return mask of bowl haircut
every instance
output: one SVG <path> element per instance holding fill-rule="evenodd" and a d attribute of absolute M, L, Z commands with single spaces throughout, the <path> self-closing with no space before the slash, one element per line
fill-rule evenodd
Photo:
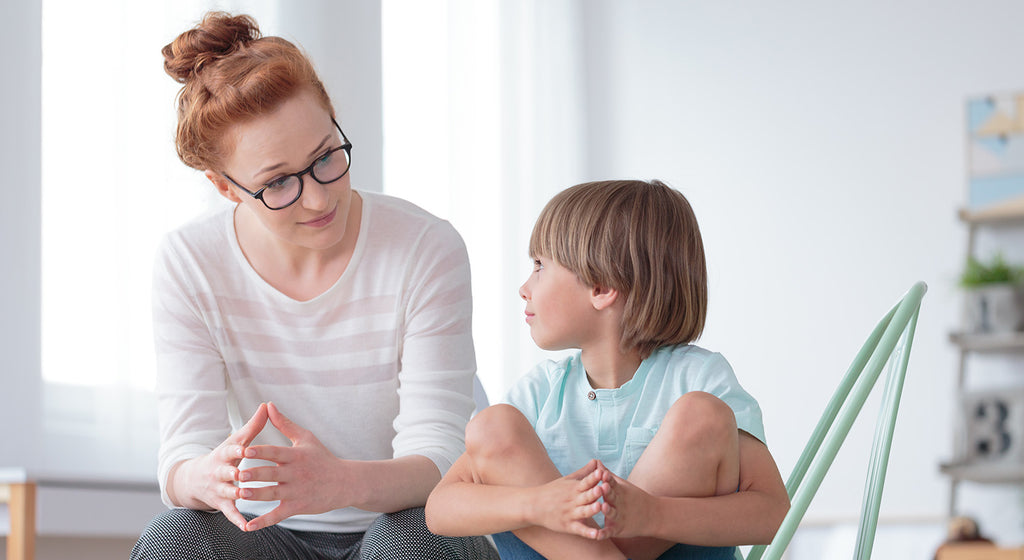
<path fill-rule="evenodd" d="M 532 232 L 529 249 L 531 257 L 546 257 L 573 272 L 587 286 L 601 286 L 617 290 L 624 301 L 621 345 L 624 350 L 637 349 L 643 359 L 660 346 L 693 343 L 703 331 L 707 309 L 707 275 L 704 249 L 697 221 L 691 206 L 683 195 L 660 181 L 614 180 L 584 183 L 566 189 L 550 200 L 539 216 Z"/>

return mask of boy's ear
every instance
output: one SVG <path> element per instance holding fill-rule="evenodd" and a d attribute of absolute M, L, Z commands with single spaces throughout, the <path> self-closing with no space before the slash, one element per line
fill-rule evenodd
<path fill-rule="evenodd" d="M 211 181 L 217 189 L 220 194 L 232 202 L 238 203 L 242 201 L 235 190 L 225 177 L 215 171 L 209 170 L 205 170 L 204 173 L 207 179 Z"/>
<path fill-rule="evenodd" d="M 592 288 L 591 297 L 592 305 L 598 310 L 606 309 L 612 306 L 617 300 L 619 293 L 616 289 L 598 285 L 596 285 Z"/>

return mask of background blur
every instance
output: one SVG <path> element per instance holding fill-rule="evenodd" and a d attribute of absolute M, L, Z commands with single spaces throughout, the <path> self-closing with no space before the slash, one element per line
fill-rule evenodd
<path fill-rule="evenodd" d="M 911 359 L 883 501 L 875 558 L 929 558 L 943 538 L 953 495 L 939 464 L 953 457 L 958 353 L 947 337 L 960 323 L 962 296 L 956 284 L 967 248 L 967 230 L 955 213 L 966 204 L 967 99 L 1024 90 L 1024 4 L 1006 0 L 987 2 L 706 2 L 579 0 L 320 0 L 231 2 L 18 0 L 0 6 L 8 80 L 0 95 L 0 157 L 4 171 L 0 209 L 0 466 L 140 481 L 154 479 L 156 439 L 148 297 L 153 250 L 162 233 L 219 203 L 203 176 L 177 162 L 172 144 L 176 85 L 163 71 L 159 50 L 211 7 L 254 14 L 266 34 L 283 35 L 306 48 L 325 81 L 353 147 L 353 186 L 404 197 L 453 222 L 469 246 L 474 280 L 474 326 L 479 372 L 492 401 L 543 354 L 532 346 L 516 290 L 531 268 L 525 251 L 533 219 L 551 195 L 575 183 L 607 178 L 659 178 L 686 194 L 698 215 L 708 255 L 711 305 L 702 346 L 723 353 L 763 408 L 770 449 L 786 477 L 837 382 L 875 322 L 916 279 L 929 283 Z M 41 490 L 39 558 L 124 556 L 150 515 L 162 508 L 154 492 L 132 494 L 133 513 L 106 525 L 92 520 L 128 510 L 117 492 L 74 495 Z M 875 397 L 836 461 L 791 548 L 790 559 L 849 557 L 874 418 Z M 963 483 L 956 494 L 956 513 L 973 515 L 985 533 L 1004 546 L 1024 545 L 1024 494 L 1020 485 Z M 985 358 L 971 386 L 1021 386 L 1019 356 Z M 1024 259 L 1023 232 L 1003 229 L 978 239 L 982 255 L 1001 248 L 1009 260 Z"/>

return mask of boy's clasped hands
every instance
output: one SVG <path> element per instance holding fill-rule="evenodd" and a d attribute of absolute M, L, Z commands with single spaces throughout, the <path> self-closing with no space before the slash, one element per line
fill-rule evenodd
<path fill-rule="evenodd" d="M 600 460 L 594 459 L 575 472 L 537 487 L 538 496 L 534 502 L 538 524 L 558 532 L 568 533 L 595 540 L 602 540 L 615 537 L 629 538 L 642 535 L 644 527 L 649 526 L 649 519 L 656 507 L 655 498 L 638 487 L 612 473 Z M 602 529 L 594 518 L 597 514 L 604 514 L 604 525 Z"/>

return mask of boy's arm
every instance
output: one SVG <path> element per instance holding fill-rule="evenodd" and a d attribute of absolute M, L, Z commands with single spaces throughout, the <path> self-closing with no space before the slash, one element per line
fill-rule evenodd
<path fill-rule="evenodd" d="M 677 498 L 653 496 L 615 476 L 605 501 L 613 505 L 606 506 L 606 526 L 601 533 L 600 538 L 618 537 L 623 538 L 643 536 L 703 546 L 728 546 L 742 544 L 765 544 L 771 541 L 789 509 L 789 498 L 783 481 L 773 458 L 764 444 L 742 430 L 739 439 L 740 487 L 736 493 L 704 498 L 683 497 Z"/>
<path fill-rule="evenodd" d="M 597 537 L 597 528 L 584 522 L 600 510 L 598 499 L 608 487 L 600 484 L 600 475 L 593 461 L 575 473 L 540 486 L 521 487 L 490 485 L 474 482 L 469 455 L 463 454 L 454 464 L 429 496 L 425 510 L 426 522 L 430 530 L 437 534 L 451 536 L 467 536 L 491 534 L 538 525 L 560 532 L 575 534 L 592 539 Z"/>

